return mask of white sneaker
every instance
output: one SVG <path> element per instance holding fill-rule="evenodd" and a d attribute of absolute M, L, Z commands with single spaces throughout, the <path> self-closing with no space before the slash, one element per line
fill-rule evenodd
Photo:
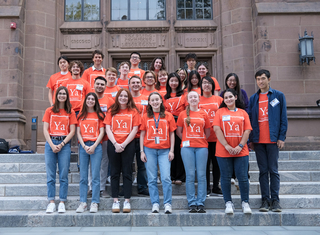
<path fill-rule="evenodd" d="M 60 202 L 58 206 L 58 213 L 65 213 L 66 211 L 65 207 L 65 203 Z"/>
<path fill-rule="evenodd" d="M 52 213 L 56 211 L 56 207 L 55 203 L 49 203 L 47 206 L 46 213 Z"/>
<path fill-rule="evenodd" d="M 136 176 L 133 182 L 133 184 L 137 184 L 137 178 Z"/>
<path fill-rule="evenodd" d="M 130 202 L 126 201 L 124 201 L 123 206 L 123 213 L 130 213 L 131 211 L 131 207 Z"/>
<path fill-rule="evenodd" d="M 78 208 L 76 209 L 76 213 L 83 213 L 86 209 L 87 211 L 87 203 L 85 202 L 81 202 Z"/>
<path fill-rule="evenodd" d="M 159 213 L 159 204 L 158 203 L 154 203 L 152 207 L 152 213 Z"/>
<path fill-rule="evenodd" d="M 164 208 L 165 215 L 166 214 L 171 214 L 172 212 L 172 208 L 171 204 L 167 203 L 164 205 L 165 210 Z"/>
<path fill-rule="evenodd" d="M 108 176 L 107 178 L 107 182 L 110 183 L 111 183 L 111 176 Z"/>
<path fill-rule="evenodd" d="M 233 186 L 236 182 L 234 178 L 231 178 L 231 184 L 233 184 Z"/>
<path fill-rule="evenodd" d="M 161 184 L 161 182 L 160 177 L 157 177 L 157 184 Z"/>
<path fill-rule="evenodd" d="M 250 209 L 249 203 L 243 201 L 242 203 L 242 207 L 243 213 L 248 214 L 252 214 L 251 207 Z"/>
<path fill-rule="evenodd" d="M 119 213 L 120 211 L 120 203 L 118 200 L 117 202 L 113 202 L 112 208 L 112 212 L 115 213 Z"/>
<path fill-rule="evenodd" d="M 228 214 L 233 214 L 234 212 L 234 206 L 232 202 L 231 201 L 227 201 L 225 205 L 226 205 L 225 213 Z"/>
<path fill-rule="evenodd" d="M 98 211 L 98 204 L 94 202 L 92 202 L 90 206 L 90 213 L 97 213 Z"/>

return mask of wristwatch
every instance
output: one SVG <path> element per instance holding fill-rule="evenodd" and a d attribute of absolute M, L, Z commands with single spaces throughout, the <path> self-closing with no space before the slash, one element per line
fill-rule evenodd
<path fill-rule="evenodd" d="M 245 147 L 241 144 L 237 145 L 242 148 Z"/>

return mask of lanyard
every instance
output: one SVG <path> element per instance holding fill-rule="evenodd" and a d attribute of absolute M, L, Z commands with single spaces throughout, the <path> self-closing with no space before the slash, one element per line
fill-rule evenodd
<path fill-rule="evenodd" d="M 154 114 L 153 116 L 156 128 L 157 133 L 158 133 L 158 129 L 160 118 L 160 112 L 159 114 L 157 122 Z"/>

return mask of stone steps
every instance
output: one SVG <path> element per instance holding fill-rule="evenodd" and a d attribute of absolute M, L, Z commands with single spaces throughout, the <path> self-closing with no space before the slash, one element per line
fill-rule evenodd
<path fill-rule="evenodd" d="M 35 211 L 41 211 L 45 210 L 48 203 L 46 197 L 4 197 L 0 199 L 0 211 L 22 211 L 26 210 Z M 284 209 L 320 209 L 320 194 L 316 195 L 280 195 L 281 205 Z M 134 210 L 151 210 L 152 205 L 149 197 L 141 197 L 133 196 L 131 199 L 131 208 Z M 206 198 L 205 205 L 207 209 L 224 209 L 225 205 L 222 197 L 218 196 L 211 196 Z M 187 200 L 185 195 L 172 196 L 172 206 L 174 210 L 187 210 L 188 208 Z M 68 196 L 68 200 L 66 204 L 66 210 L 75 210 L 79 206 L 80 200 L 79 196 Z M 113 198 L 100 198 L 100 202 L 99 206 L 100 210 L 104 210 L 108 211 L 112 208 Z M 261 204 L 261 195 L 250 195 L 250 205 L 252 209 L 258 209 Z M 240 195 L 231 195 L 236 208 L 241 208 L 241 202 Z M 160 195 L 160 201 L 161 209 L 163 206 L 163 197 Z M 120 197 L 121 207 L 124 199 Z M 91 199 L 88 199 L 88 204 L 91 204 Z M 58 204 L 58 200 L 56 200 L 56 204 Z"/>
<path fill-rule="evenodd" d="M 61 215 L 57 213 L 47 214 L 43 211 L 37 211 L 33 212 L 27 211 L 0 211 L 0 227 L 83 227 L 130 226 L 142 227 L 151 226 L 229 226 L 316 226 L 320 226 L 320 221 L 319 219 L 320 209 L 286 209 L 281 213 L 269 212 L 265 213 L 254 210 L 251 215 L 244 215 L 238 207 L 233 215 L 226 215 L 223 209 L 215 210 L 209 210 L 204 214 L 197 213 L 191 214 L 186 210 L 173 210 L 173 213 L 169 215 L 164 214 L 162 210 L 159 214 L 154 214 L 149 210 L 134 210 L 130 213 L 121 213 L 115 214 L 110 211 L 102 211 L 92 214 L 87 211 L 79 215 L 73 211 L 68 211 Z"/>

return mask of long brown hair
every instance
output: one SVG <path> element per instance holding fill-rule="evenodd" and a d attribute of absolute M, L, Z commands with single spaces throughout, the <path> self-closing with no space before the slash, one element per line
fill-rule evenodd
<path fill-rule="evenodd" d="M 153 92 L 149 95 L 148 99 L 147 114 L 148 117 L 150 118 L 154 116 L 154 113 L 151 105 L 149 104 L 150 98 L 153 95 L 158 95 L 162 101 L 161 105 L 160 106 L 160 116 L 161 118 L 165 118 L 165 108 L 163 102 L 162 96 L 157 92 Z"/>
<path fill-rule="evenodd" d="M 111 113 L 111 116 L 113 116 L 119 112 L 120 110 L 120 104 L 118 99 L 122 91 L 123 91 L 127 92 L 128 98 L 127 108 L 130 110 L 136 109 L 138 112 L 139 113 L 140 113 L 139 109 L 136 106 L 132 96 L 128 89 L 124 88 L 121 88 L 117 93 L 115 100 L 115 103 L 112 105 L 110 107 L 108 111 L 112 112 Z"/>
<path fill-rule="evenodd" d="M 102 111 L 100 107 L 97 95 L 93 92 L 91 92 L 87 94 L 85 98 L 81 109 L 80 114 L 77 119 L 80 120 L 82 117 L 82 119 L 86 119 L 88 114 L 88 108 L 86 103 L 88 96 L 92 95 L 93 96 L 95 100 L 94 111 L 97 115 L 100 120 L 104 120 L 105 115 Z"/>
<path fill-rule="evenodd" d="M 167 81 L 168 79 L 168 72 L 165 70 L 163 69 L 159 71 L 157 77 L 157 78 L 159 78 L 160 74 L 161 73 L 165 73 L 167 76 Z M 155 89 L 160 90 L 161 86 L 160 81 L 159 83 L 159 79 L 158 79 L 157 80 L 157 81 L 155 85 Z"/>
<path fill-rule="evenodd" d="M 55 102 L 52 108 L 52 111 L 55 113 L 59 113 L 59 107 L 60 101 L 58 99 L 58 93 L 62 90 L 64 90 L 66 92 L 67 98 L 64 104 L 64 109 L 69 115 L 71 112 L 71 106 L 70 102 L 69 93 L 67 88 L 63 86 L 61 86 L 56 90 L 55 97 Z"/>

